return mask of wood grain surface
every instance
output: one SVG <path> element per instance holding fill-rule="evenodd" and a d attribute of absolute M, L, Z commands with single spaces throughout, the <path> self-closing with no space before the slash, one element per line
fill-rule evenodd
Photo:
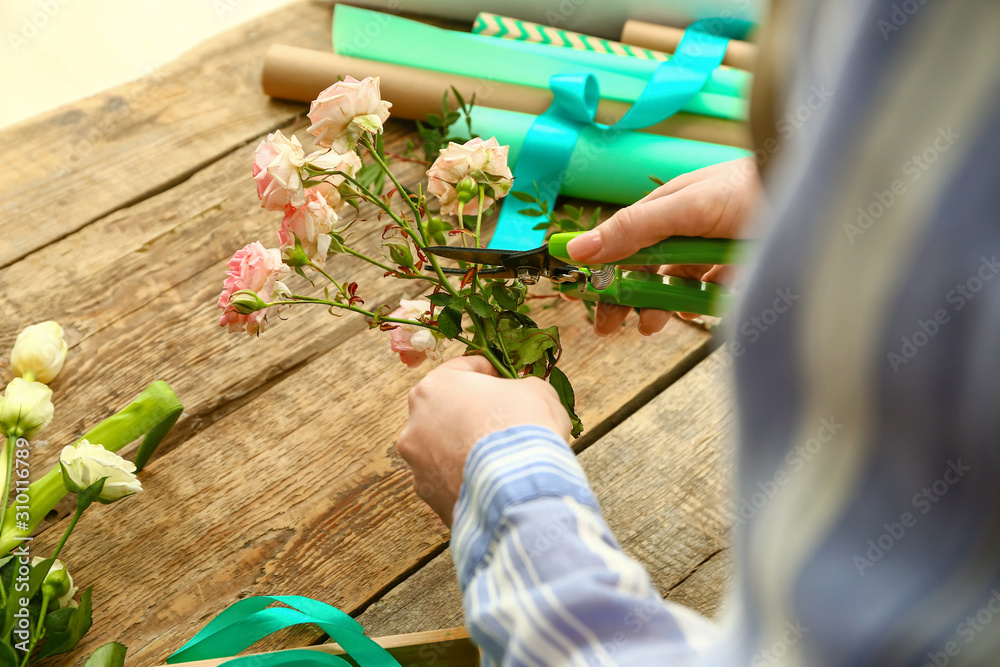
<path fill-rule="evenodd" d="M 405 419 L 406 392 L 429 368 L 407 371 L 389 350 L 387 336 L 354 317 L 332 317 L 320 308 L 294 309 L 258 339 L 219 330 L 215 304 L 229 256 L 251 240 L 273 245 L 280 216 L 260 209 L 249 173 L 254 145 L 274 128 L 303 135 L 305 106 L 271 101 L 258 91 L 262 54 L 273 41 L 328 49 L 331 8 L 304 2 L 236 28 L 148 77 L 1 131 L 0 152 L 23 167 L 9 174 L 0 205 L 0 350 L 5 356 L 21 327 L 49 318 L 61 322 L 71 348 L 63 374 L 52 384 L 57 413 L 31 463 L 36 478 L 53 463 L 60 448 L 127 403 L 154 379 L 168 380 L 186 407 L 180 422 L 142 475 L 144 492 L 124 502 L 90 509 L 63 553 L 78 586 L 94 588 L 94 626 L 79 649 L 46 664 L 80 666 L 97 646 L 114 640 L 130 646 L 128 665 L 157 665 L 237 598 L 259 594 L 301 594 L 316 597 L 370 621 L 374 635 L 409 633 L 421 608 L 432 611 L 420 629 L 434 630 L 461 624 L 460 602 L 445 551 L 448 532 L 411 490 L 411 477 L 393 447 Z M 684 398 L 718 391 L 721 380 L 705 362 L 710 337 L 699 328 L 675 319 L 658 337 L 643 338 L 630 326 L 611 338 L 596 338 L 583 307 L 556 299 L 533 302 L 533 315 L 542 325 L 559 324 L 565 351 L 560 365 L 573 381 L 587 431 L 576 444 L 625 547 L 649 566 L 659 587 L 712 614 L 728 569 L 717 503 L 726 483 L 721 441 L 726 425 L 725 400 Z M 368 307 L 419 293 L 419 284 L 382 278 L 380 270 L 338 255 L 328 263 L 333 274 L 358 280 Z M 301 646 L 323 640 L 316 628 L 302 628 L 259 642 L 255 651 Z M 383 224 L 372 209 L 363 207 L 353 238 L 373 246 Z M 32 546 L 37 554 L 50 550 L 65 524 L 64 512 L 55 513 Z M 414 129 L 411 123 L 389 120 L 385 136 L 391 152 L 402 152 Z M 422 177 L 420 165 L 400 162 L 397 173 L 410 185 Z M 0 363 L 0 381 L 10 378 L 6 357 Z M 50 178 L 61 184 L 53 199 Z"/>

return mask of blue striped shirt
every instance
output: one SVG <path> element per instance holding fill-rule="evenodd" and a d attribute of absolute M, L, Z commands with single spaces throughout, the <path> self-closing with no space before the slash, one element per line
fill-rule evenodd
<path fill-rule="evenodd" d="M 796 62 L 787 82 L 787 109 L 775 126 L 783 140 L 768 173 L 768 211 L 757 222 L 770 230 L 730 324 L 738 406 L 738 480 L 733 507 L 736 582 L 728 601 L 727 623 L 719 627 L 684 608 L 661 600 L 643 569 L 622 553 L 603 520 L 582 471 L 565 443 L 540 427 L 520 427 L 488 436 L 470 454 L 454 523 L 453 554 L 463 590 L 467 622 L 489 665 L 693 665 L 928 666 L 1000 664 L 1000 279 L 1000 34 L 1000 3 L 984 0 L 817 0 L 794 3 L 778 28 Z M 755 492 L 768 483 L 781 487 L 766 502 L 756 503 Z"/>

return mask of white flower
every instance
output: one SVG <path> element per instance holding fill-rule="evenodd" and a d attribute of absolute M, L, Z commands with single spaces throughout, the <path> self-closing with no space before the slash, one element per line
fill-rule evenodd
<path fill-rule="evenodd" d="M 9 437 L 24 437 L 30 439 L 53 419 L 54 409 L 51 399 L 52 392 L 45 384 L 26 380 L 18 377 L 13 379 L 7 386 L 4 394 L 0 399 L 0 430 Z"/>
<path fill-rule="evenodd" d="M 381 132 L 385 121 L 388 117 L 391 104 L 381 99 L 379 77 L 368 77 L 359 81 L 348 75 L 343 81 L 339 81 L 322 92 L 311 104 L 308 116 L 312 124 L 307 131 L 316 136 L 316 143 L 323 148 L 332 148 L 338 153 L 345 153 L 353 148 L 364 132 L 375 134 Z"/>
<path fill-rule="evenodd" d="M 107 450 L 101 444 L 91 444 L 85 438 L 75 446 L 65 446 L 59 455 L 64 476 L 82 490 L 92 485 L 102 478 L 107 478 L 98 499 L 106 504 L 141 491 L 141 485 L 134 474 L 136 469 L 134 464 Z"/>
<path fill-rule="evenodd" d="M 11 355 L 12 369 L 15 375 L 26 379 L 48 384 L 56 377 L 62 368 L 67 354 L 68 347 L 63 337 L 63 328 L 56 321 L 48 321 L 26 327 L 17 337 Z"/>
<path fill-rule="evenodd" d="M 61 595 L 57 598 L 58 608 L 77 607 L 78 603 L 73 598 L 78 590 L 73 583 L 72 577 L 61 560 L 57 559 L 51 564 L 48 574 L 42 584 L 52 584 Z M 32 559 L 31 565 L 33 567 L 46 559 L 37 556 Z M 63 572 L 65 575 L 65 582 L 63 579 Z"/>

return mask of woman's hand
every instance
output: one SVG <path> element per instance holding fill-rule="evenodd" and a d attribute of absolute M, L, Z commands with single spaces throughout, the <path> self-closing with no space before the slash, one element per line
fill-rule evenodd
<path fill-rule="evenodd" d="M 695 236 L 721 238 L 739 238 L 750 213 L 760 197 L 761 189 L 757 168 L 751 157 L 711 166 L 679 176 L 660 187 L 635 204 L 620 210 L 596 228 L 572 240 L 567 248 L 571 258 L 582 263 L 599 264 L 618 261 L 671 236 Z M 638 267 L 644 270 L 709 282 L 718 282 L 724 277 L 729 267 L 706 265 L 670 265 L 659 267 Z M 627 307 L 598 303 L 594 331 L 599 335 L 609 335 L 618 329 L 631 309 Z M 670 318 L 670 312 L 645 308 L 639 315 L 639 333 L 650 336 L 662 329 Z M 696 315 L 680 314 L 688 319 Z"/>
<path fill-rule="evenodd" d="M 555 390 L 540 378 L 504 379 L 498 377 L 489 361 L 479 355 L 452 359 L 430 372 L 409 393 L 409 421 L 397 441 L 397 450 L 413 469 L 415 491 L 450 527 L 462 482 L 465 460 L 476 442 L 487 435 L 516 425 L 539 425 L 550 429 L 565 439 L 571 434 L 571 422 Z"/>

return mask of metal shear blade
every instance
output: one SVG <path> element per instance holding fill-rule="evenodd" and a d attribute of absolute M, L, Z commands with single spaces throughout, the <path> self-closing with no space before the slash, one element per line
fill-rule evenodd
<path fill-rule="evenodd" d="M 568 269 L 576 269 L 566 263 L 552 257 L 548 252 L 547 246 L 525 251 L 512 251 L 454 246 L 427 247 L 424 251 L 439 257 L 472 264 L 492 266 L 496 268 L 481 269 L 478 275 L 495 279 L 510 279 L 517 278 L 528 284 L 532 284 L 542 277 L 558 279 L 566 273 Z M 444 269 L 445 272 L 453 275 L 466 273 L 460 269 Z"/>

